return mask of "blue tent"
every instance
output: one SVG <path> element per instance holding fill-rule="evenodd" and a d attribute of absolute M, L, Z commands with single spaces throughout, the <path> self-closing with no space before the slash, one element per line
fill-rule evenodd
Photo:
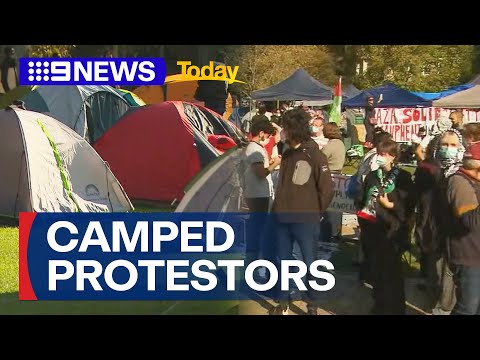
<path fill-rule="evenodd" d="M 426 100 L 432 100 L 430 101 L 436 100 L 455 93 L 472 88 L 475 85 L 471 84 L 466 84 L 462 85 L 459 85 L 440 92 L 435 93 L 425 92 L 411 92 L 414 94 L 421 97 Z"/>
<path fill-rule="evenodd" d="M 432 102 L 416 95 L 409 91 L 398 87 L 390 83 L 389 83 L 369 89 L 366 89 L 356 96 L 343 102 L 341 106 L 345 107 L 354 108 L 364 107 L 367 101 L 366 100 L 368 96 L 373 96 L 375 100 L 373 104 L 377 107 L 430 107 Z"/>
<path fill-rule="evenodd" d="M 266 101 L 280 101 L 284 100 L 291 101 L 295 100 L 312 101 L 319 101 L 332 100 L 333 98 L 332 89 L 318 81 L 310 75 L 303 69 L 298 69 L 286 79 L 270 87 L 252 92 L 251 98 L 255 100 Z"/>

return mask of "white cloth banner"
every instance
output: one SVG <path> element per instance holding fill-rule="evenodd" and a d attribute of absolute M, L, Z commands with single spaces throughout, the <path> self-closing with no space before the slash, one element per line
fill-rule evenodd
<path fill-rule="evenodd" d="M 392 134 L 396 142 L 411 142 L 412 138 L 412 135 L 416 134 L 421 126 L 426 126 L 430 129 L 442 113 L 448 115 L 454 110 L 452 109 L 448 109 L 428 107 L 429 108 L 375 108 L 375 116 L 377 120 L 377 126 L 381 126 L 386 131 Z M 471 109 L 462 109 L 464 114 L 464 123 L 475 122 L 480 122 L 480 111 Z"/>
<path fill-rule="evenodd" d="M 356 214 L 356 212 L 353 200 L 346 195 L 347 189 L 351 180 L 352 176 L 333 174 L 332 175 L 335 185 L 335 191 L 333 199 L 327 211 L 346 213 Z"/>

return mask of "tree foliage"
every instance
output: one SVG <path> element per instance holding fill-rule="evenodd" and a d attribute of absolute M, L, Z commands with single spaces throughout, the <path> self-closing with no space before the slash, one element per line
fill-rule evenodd
<path fill-rule="evenodd" d="M 468 81 L 472 76 L 474 60 L 474 47 L 469 45 L 370 45 L 358 47 L 357 63 L 361 64 L 364 60 L 367 64 L 366 71 L 357 75 L 354 80 L 355 85 L 361 88 L 368 88 L 380 85 L 386 82 L 390 82 L 412 91 L 424 91 L 433 92 L 442 90 Z"/>
<path fill-rule="evenodd" d="M 237 79 L 247 83 L 243 90 L 249 92 L 270 86 L 283 80 L 289 76 L 297 69 L 302 68 L 315 78 L 326 85 L 333 85 L 336 80 L 334 58 L 325 45 L 244 45 L 238 47 L 230 53 L 227 60 L 230 65 L 239 66 Z"/>
<path fill-rule="evenodd" d="M 29 56 L 36 57 L 71 57 L 71 53 L 76 46 L 74 45 L 30 45 L 28 50 Z"/>

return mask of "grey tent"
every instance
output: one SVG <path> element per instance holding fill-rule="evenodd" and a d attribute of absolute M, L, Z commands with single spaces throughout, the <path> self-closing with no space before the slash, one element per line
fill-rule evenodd
<path fill-rule="evenodd" d="M 267 88 L 252 92 L 251 98 L 255 100 L 266 101 L 292 101 L 296 100 L 313 101 L 333 100 L 333 96 L 332 89 L 315 79 L 303 69 L 299 69 L 286 79 L 278 83 Z"/>
<path fill-rule="evenodd" d="M 452 108 L 480 108 L 480 85 L 477 85 L 469 89 L 464 90 L 442 98 L 437 100 L 433 101 L 433 107 Z"/>
<path fill-rule="evenodd" d="M 0 111 L 0 185 L 0 215 L 17 217 L 19 212 L 106 212 L 113 211 L 117 212 L 133 210 L 133 206 L 115 176 L 89 143 L 64 124 L 44 114 L 12 107 Z"/>
<path fill-rule="evenodd" d="M 175 212 L 237 212 L 241 211 L 242 205 L 241 201 L 242 197 L 242 193 L 241 180 L 244 169 L 244 148 L 235 148 L 220 156 L 193 179 L 186 188 L 186 192 Z"/>

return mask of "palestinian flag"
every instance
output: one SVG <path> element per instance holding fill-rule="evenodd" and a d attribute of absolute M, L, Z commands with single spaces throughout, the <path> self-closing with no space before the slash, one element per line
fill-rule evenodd
<path fill-rule="evenodd" d="M 341 110 L 342 94 L 341 81 L 341 77 L 340 77 L 335 87 L 334 93 L 334 97 L 329 114 L 328 113 L 329 118 L 329 122 L 334 122 L 338 125 L 340 125 L 341 119 Z"/>

